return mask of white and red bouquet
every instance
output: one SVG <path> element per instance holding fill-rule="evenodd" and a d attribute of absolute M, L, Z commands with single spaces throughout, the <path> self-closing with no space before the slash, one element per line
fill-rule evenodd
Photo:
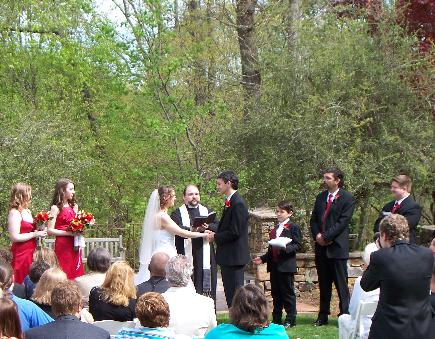
<path fill-rule="evenodd" d="M 72 219 L 68 228 L 68 230 L 74 233 L 74 245 L 75 251 L 85 247 L 85 243 L 83 235 L 84 230 L 91 226 L 95 223 L 95 219 L 92 213 L 82 210 L 76 214 L 75 218 Z"/>
<path fill-rule="evenodd" d="M 50 214 L 50 213 L 44 210 L 40 210 L 42 211 L 37 212 L 33 220 L 33 225 L 34 223 L 35 230 L 40 231 L 44 230 L 46 227 L 46 223 L 53 218 Z M 37 246 L 40 247 L 43 243 L 43 241 L 44 237 L 39 237 L 38 235 L 37 240 Z"/>

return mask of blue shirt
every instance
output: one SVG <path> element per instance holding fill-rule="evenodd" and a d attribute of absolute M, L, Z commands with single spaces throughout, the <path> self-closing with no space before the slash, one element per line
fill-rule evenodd
<path fill-rule="evenodd" d="M 244 338 L 267 339 L 287 339 L 289 338 L 283 326 L 272 323 L 270 325 L 257 333 L 248 332 L 241 329 L 232 324 L 221 324 L 216 327 L 212 329 L 206 334 L 205 339 L 235 339 Z"/>
<path fill-rule="evenodd" d="M 155 339 L 153 338 L 164 339 L 174 339 L 175 335 L 173 331 L 168 328 L 152 328 L 142 327 L 140 328 L 121 328 L 115 338 L 118 339 L 142 338 Z"/>
<path fill-rule="evenodd" d="M 27 331 L 30 328 L 37 327 L 55 321 L 41 309 L 36 305 L 32 302 L 24 299 L 19 298 L 13 295 L 11 299 L 12 299 L 17 306 L 22 329 L 23 332 Z"/>

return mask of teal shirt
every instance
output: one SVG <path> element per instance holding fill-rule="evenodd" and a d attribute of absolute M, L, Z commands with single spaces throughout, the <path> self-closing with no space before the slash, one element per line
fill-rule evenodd
<path fill-rule="evenodd" d="M 221 324 L 214 328 L 209 331 L 205 337 L 205 339 L 236 339 L 240 338 L 271 339 L 288 339 L 289 337 L 286 332 L 284 326 L 271 323 L 268 327 L 257 333 L 248 332 L 238 328 L 232 324 Z"/>

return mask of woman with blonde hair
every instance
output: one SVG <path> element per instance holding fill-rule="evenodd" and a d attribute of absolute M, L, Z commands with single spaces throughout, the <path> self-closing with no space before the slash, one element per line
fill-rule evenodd
<path fill-rule="evenodd" d="M 22 284 L 25 277 L 28 275 L 30 266 L 32 262 L 32 257 L 33 253 L 36 248 L 36 238 L 46 236 L 46 230 L 35 230 L 32 214 L 29 208 L 31 200 L 31 188 L 29 185 L 18 183 L 13 186 L 11 190 L 9 207 L 8 222 L 8 230 L 10 239 L 12 243 L 11 251 L 13 256 L 12 265 L 14 272 L 14 282 Z"/>
<path fill-rule="evenodd" d="M 53 317 L 51 306 L 51 293 L 54 287 L 56 287 L 59 282 L 67 281 L 67 275 L 59 268 L 55 267 L 47 270 L 43 273 L 38 283 L 37 283 L 31 299 L 33 302 L 48 314 Z"/>
<path fill-rule="evenodd" d="M 112 264 L 106 273 L 105 279 L 101 287 L 95 287 L 90 291 L 89 300 L 89 310 L 96 321 L 103 320 L 130 321 L 135 318 L 136 294 L 136 288 L 134 284 L 134 272 L 127 262 L 123 261 L 119 261 Z"/>

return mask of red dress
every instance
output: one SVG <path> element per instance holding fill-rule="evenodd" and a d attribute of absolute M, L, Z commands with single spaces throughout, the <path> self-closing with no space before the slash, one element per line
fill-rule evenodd
<path fill-rule="evenodd" d="M 13 242 L 11 249 L 12 254 L 13 258 L 12 261 L 12 265 L 14 272 L 14 282 L 22 284 L 24 279 L 29 273 L 29 269 L 32 262 L 33 253 L 36 248 L 36 240 L 37 239 L 33 238 L 23 242 Z M 20 234 L 28 233 L 34 231 L 34 227 L 33 223 L 21 220 L 20 229 Z"/>
<path fill-rule="evenodd" d="M 74 236 L 56 236 L 55 243 L 55 252 L 62 270 L 66 273 L 68 279 L 74 279 L 77 277 L 84 275 L 84 269 L 80 251 L 74 251 Z M 55 229 L 66 231 L 69 225 L 71 220 L 75 217 L 76 213 L 72 207 L 68 206 L 69 207 L 63 207 L 57 216 L 55 224 Z"/>

